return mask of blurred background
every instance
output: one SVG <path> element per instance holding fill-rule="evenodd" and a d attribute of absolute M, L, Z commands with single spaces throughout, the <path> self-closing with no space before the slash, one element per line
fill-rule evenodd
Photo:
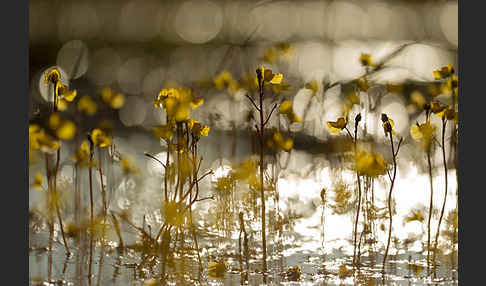
<path fill-rule="evenodd" d="M 242 81 L 249 75 L 254 76 L 256 67 L 263 63 L 284 76 L 288 89 L 276 92 L 283 99 L 291 99 L 295 113 L 304 120 L 304 124 L 291 124 L 288 129 L 293 132 L 294 148 L 290 160 L 284 152 L 282 161 L 289 160 L 288 171 L 279 182 L 283 211 L 293 207 L 300 215 L 311 217 L 320 201 L 319 193 L 323 186 L 332 188 L 329 178 L 333 176 L 332 145 L 326 143 L 333 140 L 325 122 L 342 116 L 343 96 L 348 90 L 345 84 L 365 74 L 366 70 L 359 61 L 361 53 L 370 54 L 374 62 L 386 64 L 369 76 L 376 86 L 360 94 L 361 104 L 372 108 L 366 112 L 367 134 L 383 140 L 383 132 L 379 119 L 382 112 L 388 113 L 395 122 L 398 135 L 405 138 L 399 159 L 398 197 L 397 213 L 404 219 L 410 209 L 428 201 L 428 184 L 423 157 L 410 137 L 410 125 L 425 118 L 420 106 L 421 98 L 428 99 L 427 89 L 434 80 L 433 71 L 449 64 L 458 67 L 458 1 L 391 0 L 387 1 L 362 0 L 310 1 L 237 1 L 193 0 L 188 1 L 122 0 L 85 1 L 29 0 L 29 77 L 30 81 L 29 106 L 30 117 L 34 117 L 48 100 L 43 73 L 53 66 L 59 66 L 70 89 L 77 89 L 78 97 L 86 95 L 96 98 L 104 87 L 109 87 L 125 95 L 125 103 L 122 108 L 108 114 L 98 114 L 83 121 L 86 131 L 96 127 L 101 118 L 113 120 L 116 149 L 123 154 L 130 154 L 142 172 L 136 182 L 115 182 L 118 196 L 115 207 L 120 209 L 132 207 L 138 215 L 158 207 L 150 195 L 160 191 L 159 177 L 153 177 L 161 168 L 143 156 L 144 150 L 162 156 L 160 142 L 149 132 L 152 126 L 164 124 L 166 116 L 163 110 L 153 108 L 153 100 L 161 89 L 174 83 L 190 88 L 206 102 L 191 116 L 211 127 L 210 136 L 205 138 L 200 151 L 205 157 L 203 168 L 223 171 L 231 158 L 243 158 L 251 154 L 251 140 L 247 122 L 250 105 L 244 94 L 250 91 L 241 86 L 235 90 L 215 88 L 214 79 L 224 70 L 230 71 L 234 79 Z M 449 183 L 450 192 L 446 210 L 454 209 L 456 205 L 456 182 L 451 179 Z M 308 225 L 298 225 L 298 231 L 320 236 L 312 226 L 321 222 L 315 216 Z M 421 233 L 421 227 L 411 228 L 397 228 L 395 235 L 401 239 L 407 238 L 409 231 Z M 331 240 L 351 235 L 351 227 L 345 226 L 347 233 L 343 234 L 343 228 L 330 233 L 326 239 Z M 434 182 L 437 193 L 435 206 L 442 203 L 443 181 L 437 178 Z M 441 153 L 436 151 L 434 175 L 442 179 Z M 316 170 L 315 166 L 321 166 L 309 180 L 293 175 L 302 171 Z M 62 165 L 67 178 L 72 173 L 72 164 L 67 161 Z M 433 95 L 437 100 L 450 101 L 450 97 L 439 92 Z M 279 126 L 280 117 L 274 116 L 268 127 Z M 389 145 L 378 150 L 389 160 Z M 63 158 L 68 158 L 74 149 L 63 148 Z M 30 205 L 35 205 L 38 194 L 31 194 Z M 361 110 L 357 105 L 351 112 L 350 119 Z M 383 196 L 386 189 L 386 179 L 379 187 Z M 454 166 L 450 164 L 450 178 L 455 178 Z M 330 217 L 328 225 L 343 223 Z M 205 182 L 203 188 L 209 192 L 212 182 Z M 317 82 L 315 90 L 310 89 L 308 83 Z M 435 118 L 433 123 L 440 127 L 440 119 Z M 237 145 L 232 141 L 237 130 Z M 209 204 L 200 207 L 208 212 Z M 319 163 L 316 155 L 324 155 Z M 312 246 L 319 250 L 319 241 Z M 143 195 L 135 197 L 133 190 Z M 34 166 L 30 176 L 39 168 Z M 353 173 L 343 175 L 352 179 Z M 390 85 L 401 86 L 390 90 Z M 298 192 L 305 188 L 309 193 Z"/>

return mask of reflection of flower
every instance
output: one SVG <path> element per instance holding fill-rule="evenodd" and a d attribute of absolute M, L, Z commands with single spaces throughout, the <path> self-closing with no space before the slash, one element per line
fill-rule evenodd
<path fill-rule="evenodd" d="M 386 163 L 381 155 L 372 151 L 370 152 L 363 150 L 356 152 L 355 160 L 356 168 L 358 174 L 367 176 L 374 177 L 385 174 L 387 167 Z"/>

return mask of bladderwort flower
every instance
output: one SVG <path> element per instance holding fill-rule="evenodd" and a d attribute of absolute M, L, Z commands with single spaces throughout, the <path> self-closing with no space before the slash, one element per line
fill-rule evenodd
<path fill-rule="evenodd" d="M 45 85 L 46 84 L 51 84 L 49 83 L 55 84 L 59 81 L 61 80 L 61 75 L 60 71 L 56 68 L 53 68 L 47 72 L 44 73 L 45 80 L 44 78 Z"/>
<path fill-rule="evenodd" d="M 263 64 L 260 69 L 257 69 L 257 81 L 261 75 L 262 81 L 271 83 L 272 84 L 279 84 L 281 83 L 283 78 L 283 74 L 279 73 L 278 74 L 274 74 L 271 69 L 266 69 Z"/>

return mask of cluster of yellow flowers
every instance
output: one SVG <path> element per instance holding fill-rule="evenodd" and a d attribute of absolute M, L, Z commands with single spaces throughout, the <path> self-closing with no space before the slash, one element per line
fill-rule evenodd
<path fill-rule="evenodd" d="M 180 88 L 172 88 L 168 89 L 164 88 L 159 93 L 154 101 L 154 107 L 159 108 L 163 107 L 167 114 L 169 120 L 167 124 L 153 127 L 152 130 L 155 135 L 159 138 L 170 140 L 173 136 L 176 123 L 186 123 L 194 140 L 199 140 L 200 136 L 209 136 L 210 127 L 203 125 L 197 121 L 189 118 L 192 109 L 198 108 L 204 101 L 203 99 L 193 95 L 190 89 Z"/>
<path fill-rule="evenodd" d="M 159 93 L 154 101 L 154 107 L 159 108 L 163 107 L 170 118 L 175 120 L 176 122 L 180 122 L 188 120 L 191 112 L 191 109 L 195 109 L 201 105 L 204 101 L 202 98 L 197 97 L 193 95 L 191 89 L 179 88 L 173 88 L 167 89 L 163 88 Z"/>

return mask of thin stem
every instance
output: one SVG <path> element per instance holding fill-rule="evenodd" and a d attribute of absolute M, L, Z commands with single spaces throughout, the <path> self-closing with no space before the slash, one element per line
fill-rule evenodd
<path fill-rule="evenodd" d="M 52 272 L 52 261 L 53 263 L 52 256 L 53 241 L 54 229 L 54 220 L 52 210 L 52 204 L 51 202 L 52 198 L 51 177 L 49 167 L 49 157 L 47 153 L 45 155 L 45 163 L 46 173 L 48 185 L 48 189 L 49 191 L 47 192 L 49 217 L 49 238 L 48 253 L 49 251 L 48 260 L 48 280 L 50 283 Z"/>
<path fill-rule="evenodd" d="M 429 174 L 430 188 L 430 201 L 428 219 L 428 223 L 427 230 L 428 228 L 427 247 L 427 275 L 431 274 L 430 273 L 430 240 L 431 224 L 430 226 L 431 221 L 433 206 L 433 179 L 432 172 L 431 157 L 430 155 L 431 151 L 429 150 L 428 149 L 427 154 L 428 170 Z"/>
<path fill-rule="evenodd" d="M 275 104 L 272 109 L 271 111 L 264 122 L 263 125 L 264 126 L 267 124 L 272 114 L 276 108 L 277 106 L 277 104 Z"/>
<path fill-rule="evenodd" d="M 392 225 L 393 221 L 392 216 L 393 218 L 392 205 L 392 193 L 395 180 L 396 176 L 397 166 L 396 159 L 396 155 L 394 149 L 394 145 L 392 132 L 390 130 L 389 135 L 391 145 L 391 149 L 393 157 L 393 175 L 391 179 L 391 183 L 388 198 L 389 221 L 389 226 L 387 244 L 384 256 L 382 268 L 383 279 L 384 281 L 385 269 L 386 261 L 388 254 L 391 239 Z"/>
<path fill-rule="evenodd" d="M 264 128 L 263 105 L 263 98 L 264 82 L 262 78 L 260 78 L 259 83 L 260 90 L 259 103 L 260 125 L 260 132 L 259 136 L 260 146 L 260 191 L 262 206 L 261 210 L 262 220 L 262 245 L 263 255 L 262 259 L 263 265 L 263 283 L 266 284 L 267 280 L 266 274 L 267 272 L 267 260 L 266 237 L 265 200 L 264 189 L 264 169 L 263 171 L 264 165 Z"/>
<path fill-rule="evenodd" d="M 103 216 L 106 217 L 107 213 L 107 207 L 106 194 L 104 185 L 103 180 L 102 165 L 102 161 L 101 148 L 98 148 L 99 162 L 99 169 L 98 167 L 99 172 L 101 188 L 102 198 L 103 203 L 103 207 L 104 213 L 103 211 Z"/>
<path fill-rule="evenodd" d="M 436 276 L 436 257 L 438 242 L 438 240 L 440 232 L 440 227 L 444 212 L 445 208 L 448 190 L 448 175 L 447 164 L 445 148 L 444 139 L 445 141 L 445 133 L 447 120 L 444 118 L 441 120 L 443 121 L 442 130 L 442 153 L 444 169 L 445 185 L 445 190 L 443 203 L 439 219 L 438 224 L 435 240 L 434 250 L 433 257 L 433 267 L 434 279 Z"/>
<path fill-rule="evenodd" d="M 88 273 L 89 281 L 89 285 L 91 285 L 92 267 L 93 245 L 93 232 L 94 214 L 93 216 L 94 210 L 93 192 L 92 171 L 92 167 L 94 151 L 93 140 L 92 142 L 91 136 L 88 135 L 88 139 L 90 143 L 90 148 L 89 169 L 89 178 L 90 200 L 90 249 L 89 264 Z"/>

